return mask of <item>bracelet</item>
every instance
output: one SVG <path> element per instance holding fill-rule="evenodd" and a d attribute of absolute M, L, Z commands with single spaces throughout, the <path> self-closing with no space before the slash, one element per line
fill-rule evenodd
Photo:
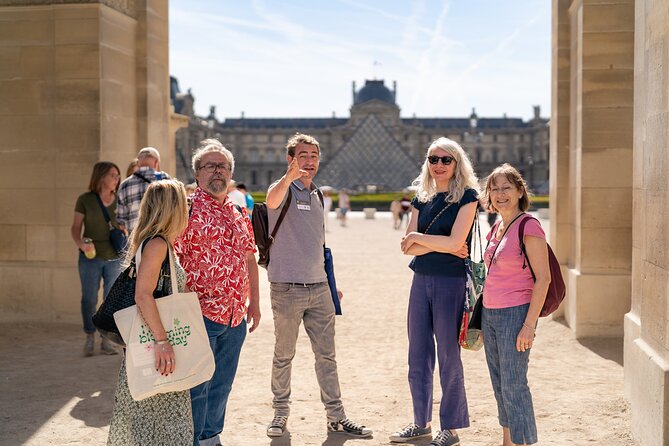
<path fill-rule="evenodd" d="M 523 322 L 523 324 L 522 325 L 527 328 L 533 331 L 534 333 L 536 330 L 536 328 L 533 328 L 529 326 Z"/>
<path fill-rule="evenodd" d="M 166 339 L 162 340 L 155 340 L 154 338 L 154 344 L 158 345 L 162 345 L 167 344 L 170 342 Z"/>

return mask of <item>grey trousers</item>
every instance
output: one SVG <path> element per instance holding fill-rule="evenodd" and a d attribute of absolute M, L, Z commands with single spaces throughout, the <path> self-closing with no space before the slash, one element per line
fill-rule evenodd
<path fill-rule="evenodd" d="M 346 418 L 342 402 L 335 355 L 335 312 L 328 284 L 324 282 L 307 286 L 281 283 L 271 283 L 271 300 L 275 329 L 275 345 L 272 372 L 271 388 L 274 395 L 273 406 L 276 416 L 289 416 L 290 412 L 289 408 L 291 389 L 291 370 L 300 324 L 303 323 L 310 340 L 315 359 L 315 370 L 320 389 L 321 399 L 325 407 L 328 421 L 335 421 Z"/>

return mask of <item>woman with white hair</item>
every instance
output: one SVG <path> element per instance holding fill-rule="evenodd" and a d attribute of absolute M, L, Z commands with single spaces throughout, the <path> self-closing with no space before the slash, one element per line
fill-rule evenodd
<path fill-rule="evenodd" d="M 436 446 L 452 446 L 460 444 L 456 429 L 468 427 L 469 421 L 458 335 L 464 307 L 466 279 L 465 265 L 473 222 L 477 212 L 479 184 L 468 156 L 459 144 L 442 136 L 429 146 L 421 174 L 414 183 L 417 187 L 416 197 L 412 201 L 410 222 L 401 243 L 403 254 L 415 256 L 409 266 L 414 272 L 408 305 L 409 369 L 408 378 L 413 404 L 414 421 L 389 437 L 392 442 L 406 442 L 431 436 L 433 381 L 435 359 L 439 360 L 439 370 L 442 393 L 439 415 L 441 428 L 430 444 Z"/>

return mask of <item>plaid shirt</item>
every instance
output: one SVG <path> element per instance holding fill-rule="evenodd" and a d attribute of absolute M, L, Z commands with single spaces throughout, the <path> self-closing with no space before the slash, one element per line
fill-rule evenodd
<path fill-rule="evenodd" d="M 255 243 L 251 223 L 244 208 L 238 211 L 228 196 L 222 204 L 213 199 L 210 195 L 198 187 L 192 196 L 191 213 L 187 229 L 175 242 L 175 249 L 186 272 L 187 286 L 198 295 L 203 315 L 214 322 L 235 327 L 241 323 L 247 312 L 246 302 L 249 295 L 249 278 L 246 254 L 255 251 Z"/>
<path fill-rule="evenodd" d="M 122 182 L 119 187 L 117 197 L 118 202 L 116 213 L 118 224 L 123 224 L 129 232 L 133 229 L 137 222 L 140 204 L 142 198 L 149 184 L 141 178 L 132 174 Z M 137 172 L 151 182 L 158 180 L 157 175 L 162 179 L 168 179 L 172 178 L 165 172 L 157 172 L 148 166 L 142 166 Z"/>

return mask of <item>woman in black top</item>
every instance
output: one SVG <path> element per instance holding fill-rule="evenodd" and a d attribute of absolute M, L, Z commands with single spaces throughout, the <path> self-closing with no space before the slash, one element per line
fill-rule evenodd
<path fill-rule="evenodd" d="M 466 279 L 465 260 L 470 233 L 477 209 L 479 184 L 466 153 L 455 141 L 442 137 L 430 144 L 420 177 L 416 179 L 417 193 L 412 202 L 411 216 L 407 232 L 401 243 L 403 254 L 415 256 L 410 264 L 414 274 L 409 300 L 408 317 L 409 351 L 409 382 L 413 403 L 414 421 L 390 437 L 391 441 L 402 442 L 431 436 L 433 373 L 436 359 L 438 359 L 442 395 L 440 407 L 440 429 L 430 445 L 441 446 L 453 446 L 460 443 L 455 429 L 469 427 L 469 420 L 458 336 L 464 305 Z"/>

